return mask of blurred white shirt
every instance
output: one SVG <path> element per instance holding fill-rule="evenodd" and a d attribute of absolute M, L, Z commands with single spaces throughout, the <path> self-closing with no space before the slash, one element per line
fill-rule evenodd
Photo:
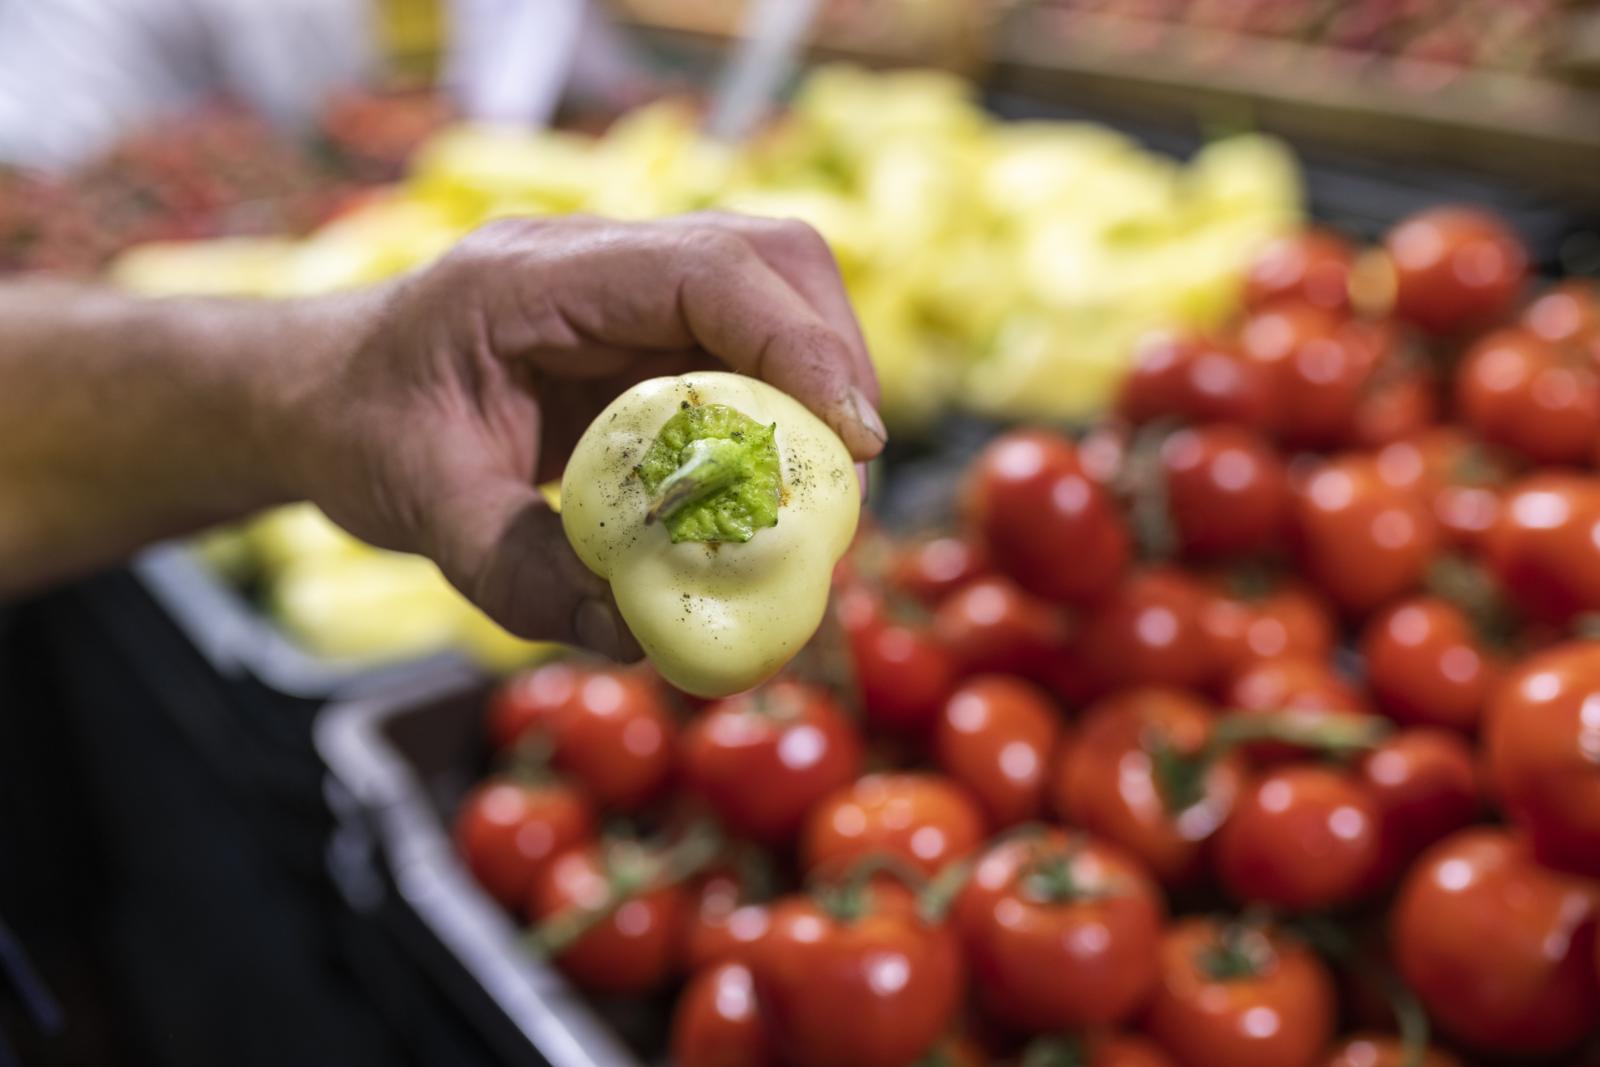
<path fill-rule="evenodd" d="M 277 121 L 295 128 L 311 121 L 331 91 L 365 81 L 376 62 L 369 0 L 0 0 L 0 162 L 51 169 L 67 169 L 108 149 L 129 127 L 153 121 L 225 91 Z"/>
<path fill-rule="evenodd" d="M 368 81 L 378 68 L 374 0 L 0 0 L 0 162 L 64 171 L 109 149 L 126 130 L 183 110 L 224 91 L 291 129 L 312 121 L 330 91 Z M 568 89 L 611 98 L 634 92 L 642 69 L 613 29 L 589 0 L 446 0 L 451 39 L 444 80 L 465 115 L 490 122 L 547 123 Z"/>

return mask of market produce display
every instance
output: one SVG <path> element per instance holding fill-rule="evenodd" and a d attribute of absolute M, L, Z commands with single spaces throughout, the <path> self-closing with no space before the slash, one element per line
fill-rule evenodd
<path fill-rule="evenodd" d="M 1106 16 L 1148 26 L 1161 23 L 1322 44 L 1355 52 L 1419 60 L 1453 66 L 1538 71 L 1560 46 L 1561 14 L 1574 5 L 1560 0 L 1520 0 L 1514 3 L 1479 0 L 1367 0 L 1332 5 L 1305 0 L 1278 3 L 1271 0 L 1040 0 L 1039 7 Z M 1130 40 L 1138 33 L 1131 25 L 1126 32 Z"/>
<path fill-rule="evenodd" d="M 979 107 L 969 82 L 924 70 L 877 75 L 839 66 L 809 75 L 786 115 L 751 144 L 735 149 L 706 140 L 692 107 L 664 102 L 623 117 L 604 136 L 463 127 L 443 131 L 420 150 L 404 183 L 368 194 L 302 242 L 271 238 L 147 245 L 121 258 L 111 272 L 117 282 L 147 292 L 317 293 L 384 279 L 433 259 L 471 228 L 497 216 L 584 211 L 631 218 L 718 207 L 763 215 L 799 217 L 817 226 L 833 247 L 883 383 L 885 415 L 895 433 L 923 433 L 938 413 L 958 404 L 1000 417 L 1081 418 L 1105 407 L 1127 369 L 1139 335 L 1155 325 L 1216 327 L 1236 311 L 1245 288 L 1244 267 L 1261 244 L 1298 226 L 1301 212 L 1298 168 L 1283 145 L 1245 135 L 1215 142 L 1185 164 L 1143 150 L 1123 135 L 1090 123 L 998 123 Z M 240 565 L 288 631 L 315 653 L 344 658 L 396 658 L 453 642 L 466 608 L 431 613 L 454 594 L 422 564 L 362 549 L 301 509 L 241 539 L 224 537 L 213 546 Z M 282 550 L 285 526 L 295 539 L 327 549 L 302 558 Z M 491 641 L 491 664 L 515 644 Z M 381 587 L 392 564 L 396 591 L 390 600 Z"/>
<path fill-rule="evenodd" d="M 243 235 L 301 235 L 344 209 L 364 187 L 397 179 L 413 149 L 446 122 L 449 112 L 442 98 L 427 94 L 373 95 L 351 92 L 328 101 L 317 130 L 302 138 L 287 135 L 235 103 L 219 102 L 132 133 L 104 157 L 74 173 L 57 176 L 0 168 L 0 272 L 23 270 L 90 278 L 130 246 L 156 241 L 180 241 Z"/>
<path fill-rule="evenodd" d="M 602 136 L 475 127 L 453 127 L 422 147 L 405 182 L 365 201 L 287 252 L 273 277 L 241 276 L 240 290 L 281 294 L 316 292 L 378 280 L 427 262 L 471 228 L 500 215 L 581 212 L 636 218 L 715 207 L 808 220 L 830 240 L 880 368 L 890 420 L 910 427 L 955 402 L 1003 415 L 1066 418 L 1103 408 L 1128 364 L 1131 344 L 1141 331 L 1159 323 L 1214 327 L 1237 309 L 1243 267 L 1263 240 L 1292 229 L 1302 216 L 1298 169 L 1287 149 L 1267 137 L 1239 136 L 1215 142 L 1185 164 L 1151 153 L 1108 128 L 1082 123 L 998 123 L 979 106 L 971 83 L 929 70 L 876 74 L 838 66 L 809 75 L 786 114 L 749 145 L 731 149 L 702 136 L 698 111 L 677 101 L 650 105 L 619 120 Z M 112 272 L 124 284 L 153 291 L 184 291 L 195 279 L 183 256 L 193 254 L 212 283 L 224 267 L 201 246 L 137 251 Z"/>
<path fill-rule="evenodd" d="M 495 766 L 455 811 L 457 846 L 479 881 L 526 929 L 526 943 L 617 1017 L 644 1020 L 642 1058 L 689 1067 L 911 1067 L 917 1065 L 1308 1067 L 1590 1064 L 1600 1033 L 1600 651 L 1588 619 L 1600 606 L 1600 424 L 1591 419 L 1583 447 L 1545 435 L 1573 405 L 1600 402 L 1600 289 L 1574 281 L 1532 296 L 1521 245 L 1494 218 L 1452 207 L 1404 221 L 1379 250 L 1360 250 L 1325 232 L 1287 236 L 1252 264 L 1245 310 L 1214 330 L 1165 334 L 1144 344 L 1111 414 L 1078 434 L 1019 428 L 997 437 L 959 474 L 950 528 L 891 533 L 866 525 L 832 575 L 832 608 L 818 636 L 776 680 L 712 702 L 684 694 L 651 670 L 566 659 L 515 675 L 493 691 L 484 720 Z"/>

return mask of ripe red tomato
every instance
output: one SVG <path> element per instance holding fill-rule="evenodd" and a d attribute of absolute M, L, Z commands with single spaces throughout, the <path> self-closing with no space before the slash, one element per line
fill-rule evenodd
<path fill-rule="evenodd" d="M 1484 745 L 1490 777 L 1508 813 L 1526 831 L 1541 861 L 1592 876 L 1600 876 L 1600 710 L 1600 640 L 1568 642 L 1524 660 L 1490 701 L 1485 721 Z"/>
<path fill-rule="evenodd" d="M 554 722 L 555 765 L 573 775 L 602 807 L 634 811 L 653 801 L 668 784 L 673 767 L 677 729 L 658 688 L 648 676 L 628 669 L 592 670 L 581 683 L 569 709 Z"/>
<path fill-rule="evenodd" d="M 1067 640 L 1067 624 L 1057 608 L 1030 595 L 1009 580 L 991 576 L 972 582 L 943 601 L 934 616 L 934 634 L 949 649 L 965 673 L 1013 673 L 1035 678 L 1044 670 Z"/>
<path fill-rule="evenodd" d="M 1454 1037 L 1486 1051 L 1526 1054 L 1554 1052 L 1571 1046 L 1591 1030 L 1600 1012 L 1600 994 L 1592 961 L 1600 892 L 1593 882 L 1539 867 L 1524 842 L 1500 829 L 1481 827 L 1461 831 L 1429 848 L 1404 877 L 1391 917 L 1391 939 L 1397 968 L 1441 1028 Z"/>
<path fill-rule="evenodd" d="M 1485 704 L 1503 669 L 1500 657 L 1485 646 L 1464 611 L 1449 602 L 1435 597 L 1417 597 L 1395 604 L 1370 620 L 1363 634 L 1360 648 L 1366 664 L 1368 685 L 1382 710 L 1401 724 L 1442 726 L 1470 734 L 1475 732 Z"/>
<path fill-rule="evenodd" d="M 1440 207 L 1419 213 L 1399 223 L 1385 238 L 1384 245 L 1394 273 L 1394 311 L 1397 316 L 1435 335 L 1453 334 L 1491 323 L 1507 312 L 1518 297 L 1526 275 L 1528 259 L 1523 243 L 1504 223 L 1488 213 L 1468 207 Z"/>
<path fill-rule="evenodd" d="M 683 964 L 686 972 L 695 973 L 714 965 L 732 962 L 747 962 L 750 946 L 764 936 L 770 924 L 770 911 L 765 904 L 747 900 L 747 886 L 739 875 L 727 870 L 715 870 L 698 879 L 693 891 L 692 905 L 683 936 Z"/>
<path fill-rule="evenodd" d="M 492 780 L 479 785 L 463 800 L 454 825 L 456 845 L 477 881 L 506 908 L 521 914 L 535 878 L 553 856 L 594 836 L 594 816 L 587 801 L 575 789 L 559 784 L 536 785 Z"/>
<path fill-rule="evenodd" d="M 797 833 L 809 809 L 824 796 L 854 780 L 860 769 L 863 748 L 854 728 L 826 690 L 792 681 L 779 681 L 717 703 L 704 710 L 683 733 L 682 766 L 687 786 L 705 800 L 722 824 L 735 833 L 780 844 Z"/>
<path fill-rule="evenodd" d="M 742 964 L 728 962 L 697 973 L 683 989 L 674 1011 L 670 1045 L 674 1067 L 779 1067 L 779 1061 L 766 1031 L 750 970 Z"/>
<path fill-rule="evenodd" d="M 1315 910 L 1351 903 L 1372 888 L 1379 873 L 1382 844 L 1379 807 L 1362 785 L 1345 774 L 1315 765 L 1293 765 L 1268 772 L 1244 791 L 1216 838 L 1216 869 L 1224 888 L 1238 901 L 1264 903 L 1295 911 Z"/>
<path fill-rule="evenodd" d="M 1279 579 L 1254 588 L 1249 581 L 1236 581 L 1222 575 L 1207 583 L 1210 595 L 1200 616 L 1201 627 L 1207 636 L 1219 677 L 1231 678 L 1255 661 L 1290 656 L 1324 660 L 1332 651 L 1336 624 L 1326 604 L 1305 585 L 1290 579 Z"/>
<path fill-rule="evenodd" d="M 1288 513 L 1289 493 L 1286 470 L 1275 449 L 1255 431 L 1234 425 L 1218 424 L 1174 431 L 1161 445 L 1159 457 L 1167 507 L 1178 540 L 1185 552 L 1200 558 L 1269 551 L 1279 543 Z"/>
<path fill-rule="evenodd" d="M 575 663 L 556 661 L 512 676 L 495 689 L 489 697 L 486 728 L 495 751 L 507 751 L 519 740 L 531 731 L 552 729 L 556 721 L 575 703 L 579 689 L 589 672 Z"/>
<path fill-rule="evenodd" d="M 1229 815 L 1241 787 L 1243 771 L 1240 757 L 1228 754 L 1206 764 L 1199 759 L 1211 736 L 1212 708 L 1182 690 L 1148 688 L 1123 691 L 1087 709 L 1074 735 L 1063 747 L 1051 780 L 1054 808 L 1068 824 L 1085 828 L 1134 853 L 1162 882 L 1176 887 L 1192 883 L 1204 872 L 1206 844 Z"/>
<path fill-rule="evenodd" d="M 1303 945 L 1271 930 L 1224 923 L 1208 918 L 1190 917 L 1170 925 L 1160 945 L 1160 976 L 1146 1016 L 1146 1028 L 1183 1067 L 1313 1067 L 1333 1034 L 1334 981 L 1321 961 Z"/>
<path fill-rule="evenodd" d="M 1219 343 L 1196 335 L 1158 332 L 1143 337 L 1136 345 L 1132 367 L 1125 378 L 1119 403 L 1120 414 L 1137 424 L 1168 417 L 1197 422 L 1230 422 L 1262 429 L 1271 423 L 1274 400 L 1271 380 L 1265 369 L 1242 358 L 1239 353 Z"/>
<path fill-rule="evenodd" d="M 989 565 L 980 548 L 971 541 L 960 537 L 944 536 L 921 540 L 900 547 L 893 556 L 888 579 L 896 588 L 930 606 L 936 605 L 947 596 L 989 571 Z"/>
<path fill-rule="evenodd" d="M 1277 303 L 1252 314 L 1240 328 L 1241 347 L 1246 357 L 1264 368 L 1273 384 L 1275 432 L 1285 443 L 1295 447 L 1326 448 L 1350 443 L 1358 414 L 1384 356 L 1376 335 L 1318 307 L 1299 303 Z"/>
<path fill-rule="evenodd" d="M 1295 510 L 1299 555 L 1306 576 L 1333 602 L 1350 615 L 1364 615 L 1418 587 L 1434 557 L 1438 539 L 1436 523 L 1429 509 L 1416 493 L 1396 488 L 1382 480 L 1370 456 L 1349 455 L 1331 459 L 1315 469 L 1295 491 Z"/>
<path fill-rule="evenodd" d="M 1600 298 L 1594 285 L 1579 279 L 1568 279 L 1549 290 L 1531 303 L 1522 313 L 1520 324 L 1535 335 L 1551 344 L 1581 347 L 1600 339 Z"/>
<path fill-rule="evenodd" d="M 1046 777 L 1061 733 L 1059 713 L 1047 696 L 1030 684 L 1007 676 L 981 676 L 964 683 L 946 701 L 933 737 L 933 754 L 939 767 L 972 793 L 984 810 L 992 827 L 1003 828 L 1038 816 L 1042 808 Z"/>
<path fill-rule="evenodd" d="M 1416 492 L 1429 503 L 1444 539 L 1453 545 L 1471 548 L 1493 524 L 1499 508 L 1502 486 L 1510 480 L 1510 467 L 1501 453 L 1482 444 L 1455 426 L 1438 426 L 1385 445 L 1375 456 L 1379 476 L 1391 486 Z"/>
<path fill-rule="evenodd" d="M 1325 711 L 1369 714 L 1371 708 L 1358 689 L 1342 677 L 1328 661 L 1307 657 L 1286 656 L 1268 660 L 1255 661 L 1237 675 L 1226 689 L 1226 706 L 1247 712 L 1302 711 Z"/>
<path fill-rule="evenodd" d="M 572 945 L 556 955 L 555 962 L 574 983 L 591 992 L 617 995 L 646 993 L 657 988 L 673 975 L 678 965 L 678 943 L 688 905 L 682 887 L 665 885 L 639 893 L 582 934 Z M 535 921 L 546 921 L 573 908 L 592 909 L 605 905 L 618 864 L 640 862 L 638 852 L 590 844 L 563 852 L 544 867 L 532 885 L 528 911 Z"/>
<path fill-rule="evenodd" d="M 958 661 L 953 651 L 933 633 L 929 626 L 896 622 L 881 613 L 875 619 L 847 631 L 854 675 L 867 724 L 890 733 L 924 733 L 935 723 L 940 706 L 958 680 Z"/>
<path fill-rule="evenodd" d="M 988 1016 L 1008 1026 L 1035 1033 L 1053 1033 L 1122 1023 L 1141 1007 L 1156 978 L 1156 949 L 1165 913 L 1161 893 L 1137 862 L 1112 845 L 1051 829 L 1031 838 L 1004 840 L 990 847 L 980 858 L 952 909 L 952 924 L 965 951 L 981 1006 Z"/>
<path fill-rule="evenodd" d="M 1402 366 L 1391 356 L 1384 359 L 1366 385 L 1355 411 L 1348 439 L 1351 446 L 1360 449 L 1376 449 L 1427 430 L 1438 417 L 1437 384 L 1428 365 Z"/>
<path fill-rule="evenodd" d="M 1600 525 L 1600 480 L 1582 475 L 1553 471 L 1533 474 L 1512 486 L 1505 494 L 1495 522 L 1482 540 L 1483 557 L 1504 589 L 1530 619 L 1562 626 L 1579 613 L 1600 610 L 1600 545 L 1594 537 L 1595 526 Z"/>
<path fill-rule="evenodd" d="M 1331 311 L 1344 311 L 1349 305 L 1349 275 L 1355 260 L 1355 249 L 1344 238 L 1328 230 L 1309 228 L 1274 240 L 1264 247 L 1252 263 L 1246 276 L 1245 301 L 1246 308 L 1255 309 L 1275 300 L 1288 298 L 1306 302 Z"/>
<path fill-rule="evenodd" d="M 962 787 L 944 776 L 919 773 L 869 774 L 822 800 L 809 813 L 802 836 L 802 854 L 806 870 L 837 873 L 869 855 L 884 853 L 898 857 L 928 875 L 976 850 L 986 834 L 982 812 Z"/>
<path fill-rule="evenodd" d="M 1405 864 L 1435 842 L 1474 821 L 1483 806 L 1473 752 L 1460 735 L 1442 729 L 1422 728 L 1400 731 L 1385 740 L 1358 761 L 1354 772 L 1380 810 L 1383 844 L 1382 881 L 1388 881 Z"/>
<path fill-rule="evenodd" d="M 966 508 L 969 523 L 996 566 L 1028 590 L 1048 600 L 1074 604 L 1092 603 L 1111 591 L 1121 576 L 1131 557 L 1130 537 L 1121 514 L 1106 489 L 1084 472 L 1073 443 L 1064 437 L 1041 431 L 1014 431 L 994 441 L 975 459 L 968 473 Z"/>
<path fill-rule="evenodd" d="M 1105 691 L 1140 684 L 1199 687 L 1209 681 L 1215 669 L 1211 649 L 1200 620 L 1209 598 L 1196 578 L 1177 568 L 1160 566 L 1136 572 L 1084 621 L 1075 654 L 1079 662 Z"/>
<path fill-rule="evenodd" d="M 949 929 L 924 924 L 908 907 L 876 908 L 870 903 L 857 914 L 833 915 L 806 897 L 789 897 L 774 905 L 771 932 L 754 947 L 751 966 L 760 1004 L 776 1046 L 790 1067 L 903 1067 L 927 1052 L 948 1026 L 961 1001 L 964 984 L 963 967 L 955 940 Z"/>
<path fill-rule="evenodd" d="M 1600 424 L 1600 373 L 1586 353 L 1568 352 L 1522 329 L 1503 329 L 1480 339 L 1468 352 L 1456 376 L 1457 403 L 1464 422 L 1485 440 L 1506 446 L 1541 464 L 1585 464 L 1594 452 Z"/>
<path fill-rule="evenodd" d="M 1408 1050 L 1400 1039 L 1385 1034 L 1363 1033 L 1339 1040 L 1322 1067 L 1463 1067 L 1462 1062 L 1454 1055 L 1432 1046 L 1425 1050 L 1420 1060 L 1408 1058 Z"/>

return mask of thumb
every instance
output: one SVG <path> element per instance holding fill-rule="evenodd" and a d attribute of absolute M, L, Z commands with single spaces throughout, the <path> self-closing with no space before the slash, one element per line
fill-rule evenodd
<path fill-rule="evenodd" d="M 558 515 L 532 486 L 515 478 L 491 475 L 478 478 L 437 502 L 431 517 L 433 556 L 451 582 L 508 631 L 525 639 L 575 644 L 618 661 L 639 659 L 641 651 L 619 614 L 606 581 L 588 570 L 571 550 Z"/>

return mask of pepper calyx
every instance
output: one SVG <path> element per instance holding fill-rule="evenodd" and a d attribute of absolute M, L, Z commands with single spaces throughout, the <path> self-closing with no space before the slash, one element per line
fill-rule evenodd
<path fill-rule="evenodd" d="M 685 405 L 666 422 L 634 471 L 652 497 L 645 524 L 661 523 L 674 543 L 748 542 L 759 530 L 777 524 L 783 489 L 775 425 L 764 425 L 731 407 L 719 404 Z"/>

